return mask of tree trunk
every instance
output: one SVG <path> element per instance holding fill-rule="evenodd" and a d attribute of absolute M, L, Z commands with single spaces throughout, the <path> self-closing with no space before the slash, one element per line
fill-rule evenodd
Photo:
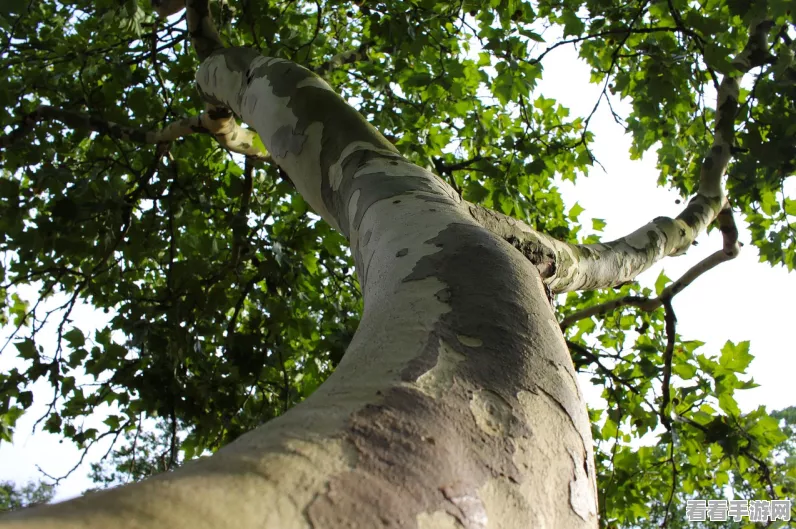
<path fill-rule="evenodd" d="M 291 62 L 261 57 L 249 49 L 228 49 L 205 60 L 197 75 L 201 92 L 212 104 L 228 108 L 256 129 L 273 158 L 284 169 L 313 209 L 349 239 L 364 297 L 364 316 L 348 351 L 332 376 L 307 401 L 208 457 L 187 464 L 183 469 L 136 484 L 5 517 L 0 525 L 7 527 L 124 527 L 316 529 L 349 528 L 430 528 L 503 529 L 597 527 L 596 490 L 590 424 L 568 351 L 536 268 L 519 251 L 480 225 L 454 191 L 434 175 L 404 160 L 390 144 L 316 75 Z"/>

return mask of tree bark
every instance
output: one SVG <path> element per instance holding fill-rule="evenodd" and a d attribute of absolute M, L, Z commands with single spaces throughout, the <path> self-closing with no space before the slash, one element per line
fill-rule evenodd
<path fill-rule="evenodd" d="M 201 65 L 196 80 L 210 104 L 228 108 L 256 130 L 270 153 L 314 210 L 349 239 L 364 297 L 364 317 L 338 369 L 310 398 L 282 416 L 245 435 L 213 455 L 144 482 L 4 517 L 2 527 L 121 527 L 325 529 L 340 528 L 596 528 L 596 486 L 589 418 L 568 351 L 536 267 L 510 244 L 478 223 L 456 193 L 436 176 L 408 161 L 319 77 L 294 63 L 260 56 L 247 48 L 217 51 Z"/>

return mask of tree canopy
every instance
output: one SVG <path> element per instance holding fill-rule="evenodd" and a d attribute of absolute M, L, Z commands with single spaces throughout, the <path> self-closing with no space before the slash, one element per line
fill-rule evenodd
<path fill-rule="evenodd" d="M 120 441 L 108 467 L 94 469 L 99 484 L 138 479 L 215 450 L 306 398 L 337 366 L 358 323 L 362 301 L 345 239 L 313 214 L 287 178 L 259 152 L 256 134 L 243 150 L 197 117 L 206 106 L 193 83 L 199 64 L 182 17 L 158 18 L 146 1 L 15 1 L 0 6 L 0 66 L 3 70 L 0 157 L 1 323 L 14 331 L 13 345 L 26 366 L 0 373 L 0 442 L 10 442 L 16 420 L 32 403 L 31 385 L 42 378 L 52 385 L 51 403 L 42 427 L 87 448 L 105 437 Z M 535 87 L 558 46 L 575 46 L 603 91 L 597 106 L 618 95 L 633 104 L 630 115 L 616 117 L 632 136 L 631 158 L 656 150 L 660 183 L 689 196 L 696 190 L 703 161 L 717 128 L 716 90 L 750 39 L 749 24 L 767 19 L 764 52 L 742 86 L 726 187 L 731 207 L 748 222 L 760 259 L 792 270 L 796 265 L 796 199 L 786 196 L 784 185 L 796 167 L 796 70 L 792 2 L 782 0 L 632 1 L 605 0 L 475 1 L 393 0 L 370 2 L 240 0 L 211 5 L 222 38 L 231 46 L 245 46 L 302 64 L 320 74 L 411 161 L 436 172 L 467 200 L 521 220 L 536 230 L 567 242 L 598 242 L 598 236 L 582 237 L 577 209 L 566 211 L 554 178 L 574 180 L 600 164 L 591 153 L 591 115 L 577 116 Z M 733 392 L 754 386 L 742 376 L 752 359 L 748 343 L 728 343 L 718 352 L 678 338 L 665 301 L 651 305 L 636 301 L 663 295 L 671 280 L 661 275 L 653 291 L 631 282 L 616 289 L 566 294 L 558 308 L 575 365 L 604 387 L 605 409 L 591 410 L 599 476 L 601 519 L 606 526 L 669 522 L 691 497 L 719 497 L 727 484 L 748 497 L 794 498 L 796 490 L 791 441 L 766 409 L 741 414 Z M 79 299 L 113 316 L 109 325 L 92 333 L 69 317 Z M 44 350 L 38 333 L 46 320 L 57 321 L 57 348 Z M 102 428 L 83 428 L 83 417 L 110 408 Z M 22 300 L 18 289 L 27 284 L 38 290 L 38 300 Z M 146 418 L 158 418 L 155 434 L 140 431 Z M 636 440 L 652 432 L 656 441 L 640 445 Z M 63 300 L 56 310 L 42 308 L 52 299 Z"/>
<path fill-rule="evenodd" d="M 48 502 L 53 498 L 55 491 L 53 486 L 49 484 L 30 482 L 21 486 L 18 486 L 11 482 L 2 482 L 0 485 L 0 513 L 15 510 Z"/>

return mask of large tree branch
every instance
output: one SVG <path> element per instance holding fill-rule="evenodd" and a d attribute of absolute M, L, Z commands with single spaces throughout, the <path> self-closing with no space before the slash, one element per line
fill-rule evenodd
<path fill-rule="evenodd" d="M 536 265 L 544 281 L 553 293 L 606 288 L 621 285 L 631 281 L 639 274 L 664 257 L 684 253 L 699 233 L 703 231 L 718 215 L 724 203 L 724 198 L 713 198 L 696 195 L 677 218 L 658 217 L 646 225 L 626 236 L 610 242 L 595 244 L 573 244 L 560 241 L 532 229 L 522 222 L 499 213 L 476 205 L 469 205 L 472 216 L 487 229 L 507 240 Z"/>
<path fill-rule="evenodd" d="M 200 61 L 204 61 L 215 52 L 225 47 L 213 21 L 208 0 L 153 0 L 153 5 L 160 16 L 165 17 L 176 13 L 185 7 L 187 26 L 193 47 Z M 221 144 L 233 151 L 255 158 L 271 162 L 272 158 L 260 148 L 263 142 L 257 141 L 257 136 L 255 132 L 240 126 L 231 110 L 224 105 L 207 103 L 205 112 L 201 116 L 205 120 L 201 123 L 214 134 Z M 207 102 L 212 99 L 204 97 Z"/>
<path fill-rule="evenodd" d="M 773 24 L 766 20 L 752 25 L 748 42 L 744 49 L 732 62 L 736 70 L 724 76 L 718 91 L 713 144 L 702 162 L 698 192 L 676 218 L 659 217 L 625 237 L 606 243 L 581 245 L 565 243 L 539 233 L 519 221 L 475 205 L 470 206 L 471 215 L 486 228 L 510 242 L 535 264 L 552 292 L 557 292 L 614 287 L 631 281 L 639 274 L 664 257 L 684 253 L 701 233 L 716 219 L 723 236 L 723 251 L 729 259 L 734 257 L 739 253 L 738 234 L 721 182 L 731 158 L 734 139 L 734 122 L 737 111 L 740 80 L 749 69 L 771 62 L 771 57 L 766 47 L 768 33 Z"/>
<path fill-rule="evenodd" d="M 239 126 L 230 110 L 209 106 L 206 111 L 199 115 L 182 119 L 159 130 L 154 130 L 125 126 L 84 113 L 47 106 L 41 106 L 24 117 L 18 127 L 6 135 L 0 137 L 0 148 L 8 149 L 30 132 L 37 123 L 44 121 L 58 121 L 73 129 L 88 130 L 119 139 L 146 144 L 154 144 L 171 142 L 179 138 L 198 133 L 213 135 L 220 145 L 228 150 L 260 160 L 269 161 L 271 157 L 257 146 L 255 131 Z"/>

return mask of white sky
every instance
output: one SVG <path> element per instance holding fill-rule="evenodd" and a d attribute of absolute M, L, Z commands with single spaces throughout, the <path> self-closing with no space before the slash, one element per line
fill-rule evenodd
<path fill-rule="evenodd" d="M 751 340 L 751 353 L 756 356 L 748 371 L 760 388 L 739 392 L 736 396 L 743 411 L 749 411 L 762 404 L 773 410 L 796 404 L 796 394 L 792 380 L 796 368 L 794 310 L 789 304 L 796 298 L 796 275 L 787 273 L 785 268 L 759 263 L 756 249 L 749 244 L 749 233 L 740 221 L 741 241 L 747 243 L 739 257 L 707 273 L 675 298 L 673 304 L 678 320 L 678 332 L 686 339 L 698 339 L 707 343 L 702 350 L 717 353 L 726 340 Z M 586 209 L 580 219 L 600 218 L 608 222 L 602 236 L 607 240 L 624 235 L 659 215 L 674 216 L 683 208 L 674 202 L 678 194 L 656 187 L 657 175 L 654 152 L 640 161 L 630 161 L 628 153 L 630 139 L 613 119 L 604 103 L 591 121 L 590 128 L 597 135 L 592 150 L 606 169 L 594 168 L 588 178 L 580 178 L 576 184 L 562 182 L 561 190 L 568 208 L 577 202 Z M 15 444 L 0 444 L 0 480 L 24 481 L 42 479 L 36 465 L 51 475 L 62 475 L 78 461 L 80 453 L 71 443 L 61 443 L 59 437 L 39 431 L 31 435 L 31 426 L 42 413 L 51 394 L 43 383 L 35 393 L 34 406 L 18 423 Z M 589 83 L 589 69 L 579 62 L 573 47 L 567 46 L 553 51 L 545 61 L 544 79 L 538 90 L 571 109 L 571 115 L 587 116 L 599 97 L 600 87 Z M 698 239 L 699 244 L 683 256 L 666 259 L 640 277 L 640 282 L 651 286 L 662 268 L 674 280 L 700 260 L 721 247 L 721 236 L 715 231 Z M 107 449 L 108 443 L 101 443 L 90 452 L 83 465 L 58 487 L 56 499 L 72 497 L 93 486 L 87 475 L 90 461 L 96 461 Z M 77 306 L 73 319 L 78 327 L 85 329 L 107 320 L 107 316 L 86 306 Z M 599 405 L 599 388 L 588 387 L 588 377 L 581 377 L 589 403 Z M 5 370 L 14 364 L 14 347 L 9 347 L 0 360 L 0 369 Z M 623 116 L 630 108 L 613 98 L 614 108 Z M 796 179 L 790 178 L 789 196 L 796 196 Z M 54 330 L 51 326 L 49 341 L 52 348 Z M 10 330 L 4 329 L 0 336 L 4 340 Z"/>

